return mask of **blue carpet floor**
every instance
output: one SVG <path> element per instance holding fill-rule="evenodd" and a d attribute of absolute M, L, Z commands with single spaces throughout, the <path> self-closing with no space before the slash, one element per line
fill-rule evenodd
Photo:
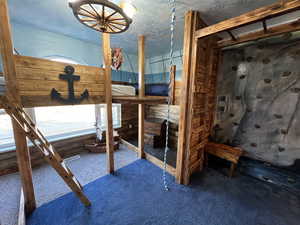
<path fill-rule="evenodd" d="M 115 175 L 107 175 L 85 186 L 84 189 L 92 204 L 89 208 L 83 206 L 73 193 L 68 194 L 38 208 L 27 220 L 27 225 L 300 225 L 300 198 L 285 191 L 245 176 L 240 176 L 230 179 L 210 169 L 193 177 L 191 185 L 187 187 L 175 184 L 173 178 L 169 176 L 170 192 L 165 192 L 162 187 L 161 174 L 162 170 L 144 160 L 139 160 L 117 171 Z"/>

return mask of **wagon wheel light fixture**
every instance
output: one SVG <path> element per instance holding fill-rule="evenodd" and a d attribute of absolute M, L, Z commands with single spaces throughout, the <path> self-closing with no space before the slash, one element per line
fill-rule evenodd
<path fill-rule="evenodd" d="M 126 1 L 122 1 L 119 6 L 107 0 L 69 0 L 69 4 L 70 8 L 72 8 L 74 16 L 83 24 L 97 31 L 104 33 L 110 33 L 112 34 L 125 32 L 129 27 L 132 22 L 132 18 L 136 12 L 136 8 L 130 3 Z"/>

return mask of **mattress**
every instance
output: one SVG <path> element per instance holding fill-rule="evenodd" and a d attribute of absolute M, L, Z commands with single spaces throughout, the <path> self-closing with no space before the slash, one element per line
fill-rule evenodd
<path fill-rule="evenodd" d="M 112 95 L 115 96 L 134 96 L 136 95 L 136 91 L 134 87 L 133 86 L 125 85 L 117 85 L 113 84 L 112 87 Z"/>

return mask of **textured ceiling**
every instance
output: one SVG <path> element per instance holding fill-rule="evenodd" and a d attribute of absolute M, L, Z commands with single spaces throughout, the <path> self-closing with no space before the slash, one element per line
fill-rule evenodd
<path fill-rule="evenodd" d="M 81 24 L 76 20 L 68 6 L 68 0 L 9 0 L 11 20 L 22 24 L 31 25 L 50 31 L 74 37 L 83 40 L 95 43 L 100 45 L 100 33 L 90 29 Z M 138 11 L 134 18 L 133 24 L 126 33 L 112 35 L 112 47 L 122 47 L 127 53 L 136 54 L 137 48 L 137 39 L 138 35 L 146 35 L 146 50 L 147 56 L 154 56 L 167 53 L 169 48 L 169 26 L 170 10 L 168 0 L 133 0 L 132 3 L 137 7 Z M 220 21 L 230 18 L 260 7 L 277 2 L 274 0 L 183 0 L 177 1 L 177 22 L 175 38 L 175 48 L 178 49 L 182 48 L 184 13 L 191 9 L 200 11 L 204 20 L 209 24 L 213 24 Z M 248 32 L 254 29 L 258 29 L 261 25 L 253 25 L 246 28 L 241 29 L 237 32 Z M 295 14 L 288 17 L 278 19 L 273 23 L 279 23 L 292 18 Z"/>

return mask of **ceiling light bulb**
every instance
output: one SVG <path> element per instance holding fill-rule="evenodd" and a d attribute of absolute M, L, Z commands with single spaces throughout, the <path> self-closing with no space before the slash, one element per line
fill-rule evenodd
<path fill-rule="evenodd" d="M 128 2 L 122 1 L 120 4 L 120 6 L 123 10 L 126 15 L 130 18 L 132 19 L 135 14 L 136 14 L 137 10 L 135 6 Z"/>

